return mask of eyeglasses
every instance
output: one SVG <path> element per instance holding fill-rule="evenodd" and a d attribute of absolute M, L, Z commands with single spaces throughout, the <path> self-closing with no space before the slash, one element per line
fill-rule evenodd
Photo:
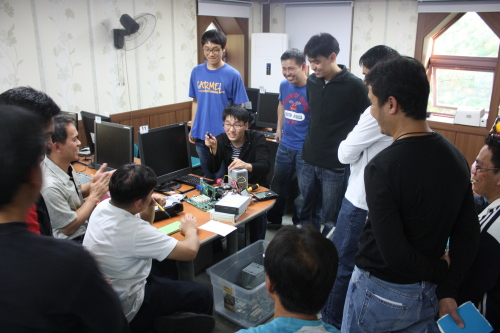
<path fill-rule="evenodd" d="M 482 170 L 499 170 L 500 168 L 487 168 L 476 165 L 476 163 L 473 163 L 473 164 L 471 169 L 476 171 L 474 172 L 482 172 Z"/>
<path fill-rule="evenodd" d="M 221 49 L 220 48 L 208 49 L 205 48 L 203 51 L 204 51 L 204 54 L 209 55 L 211 53 L 215 54 L 213 55 L 218 55 L 221 51 Z"/>
<path fill-rule="evenodd" d="M 240 130 L 246 125 L 242 124 L 234 124 L 224 123 L 223 125 L 225 129 L 230 129 L 232 127 L 236 130 Z"/>

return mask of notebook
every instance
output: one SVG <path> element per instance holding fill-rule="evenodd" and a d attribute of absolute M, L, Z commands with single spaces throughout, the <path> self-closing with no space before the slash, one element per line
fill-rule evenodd
<path fill-rule="evenodd" d="M 170 235 L 180 231 L 180 226 L 181 222 L 180 221 L 176 221 L 174 222 L 158 229 L 159 230 L 164 233 L 168 235 Z"/>
<path fill-rule="evenodd" d="M 493 331 L 493 328 L 487 321 L 479 312 L 475 306 L 469 301 L 463 304 L 459 307 L 457 311 L 459 316 L 461 317 L 465 324 L 465 328 L 461 329 L 455 323 L 450 315 L 446 315 L 439 319 L 437 323 L 441 331 L 445 333 L 455 333 L 453 332 L 466 333 L 470 332 L 473 333 L 488 333 Z"/>

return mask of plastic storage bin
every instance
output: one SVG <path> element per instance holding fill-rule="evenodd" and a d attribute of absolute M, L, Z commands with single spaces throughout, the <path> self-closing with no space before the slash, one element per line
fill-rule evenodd
<path fill-rule="evenodd" d="M 242 283 L 242 270 L 251 264 L 255 263 L 260 265 L 264 265 L 264 254 L 269 242 L 261 240 L 254 243 L 207 269 L 213 289 L 215 309 L 219 314 L 240 325 L 246 328 L 256 326 L 268 319 L 273 314 L 274 304 L 266 290 L 265 281 L 250 290 L 241 287 Z"/>

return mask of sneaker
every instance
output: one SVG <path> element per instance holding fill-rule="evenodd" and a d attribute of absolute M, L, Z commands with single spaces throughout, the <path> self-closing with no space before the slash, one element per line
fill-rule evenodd
<path fill-rule="evenodd" d="M 154 332 L 159 333 L 189 333 L 193 332 L 200 333 L 208 333 L 212 332 L 215 326 L 215 320 L 213 316 L 190 313 L 174 313 L 169 315 L 156 318 L 154 324 Z"/>

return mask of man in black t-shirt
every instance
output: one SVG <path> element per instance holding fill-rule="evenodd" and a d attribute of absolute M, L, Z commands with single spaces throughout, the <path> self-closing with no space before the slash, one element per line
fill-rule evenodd
<path fill-rule="evenodd" d="M 436 313 L 438 299 L 440 308 L 440 315 L 451 314 L 457 324 L 463 325 L 456 312 L 457 290 L 461 279 L 473 260 L 478 246 L 479 228 L 472 193 L 467 162 L 457 148 L 439 134 L 432 131 L 426 123 L 426 111 L 429 92 L 429 85 L 423 64 L 412 58 L 402 57 L 376 64 L 365 78 L 372 104 L 371 113 L 376 118 L 382 133 L 393 137 L 394 143 L 374 157 L 365 168 L 365 183 L 368 217 L 359 240 L 359 250 L 355 258 L 355 268 L 349 284 L 343 316 L 341 332 L 392 331 L 423 332 Z M 449 255 L 444 251 L 450 238 Z"/>

